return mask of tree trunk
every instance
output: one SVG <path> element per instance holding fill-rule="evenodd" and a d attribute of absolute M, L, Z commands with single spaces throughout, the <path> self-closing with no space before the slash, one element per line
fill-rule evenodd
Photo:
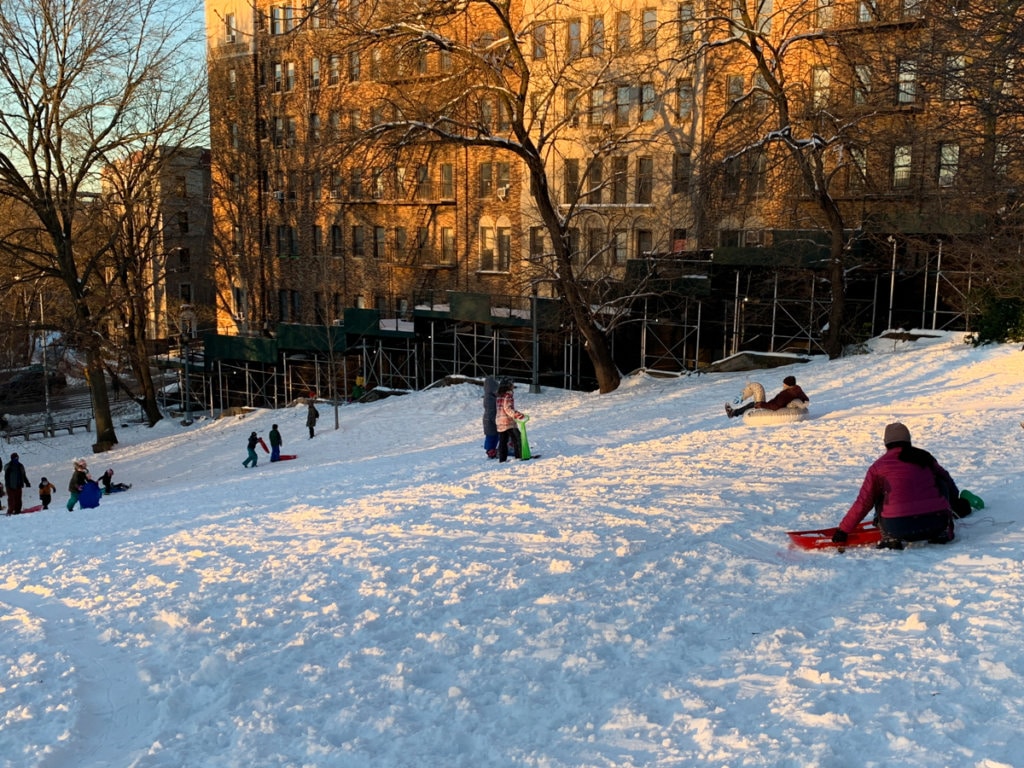
<path fill-rule="evenodd" d="M 100 352 L 94 345 L 90 344 L 86 352 L 87 358 L 86 369 L 92 403 L 96 434 L 96 441 L 93 445 L 93 452 L 98 453 L 108 451 L 118 442 L 114 428 L 106 383 L 102 358 Z"/>

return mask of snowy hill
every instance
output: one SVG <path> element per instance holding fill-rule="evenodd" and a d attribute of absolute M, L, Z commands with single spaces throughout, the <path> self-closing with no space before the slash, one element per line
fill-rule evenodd
<path fill-rule="evenodd" d="M 13 443 L 34 485 L 44 473 L 60 489 L 50 511 L 0 519 L 0 765 L 22 768 L 342 767 L 361 768 L 724 766 L 1012 766 L 1024 751 L 1024 531 L 1019 516 L 1024 455 L 1024 352 L 1012 345 L 972 348 L 953 333 L 908 344 L 876 340 L 870 354 L 763 371 L 662 379 L 634 375 L 611 395 L 517 388 L 517 407 L 531 416 L 529 437 L 539 460 L 498 465 L 481 450 L 481 389 L 471 383 L 342 408 L 337 432 L 331 407 L 322 404 L 317 438 L 306 439 L 304 407 L 213 421 L 120 428 L 115 452 L 93 457 L 90 434 Z M 785 530 L 836 524 L 854 498 L 868 464 L 881 453 L 883 426 L 896 419 L 987 507 L 959 524 L 956 542 L 890 551 L 805 552 L 789 548 Z M 752 429 L 722 413 L 748 380 L 759 380 L 772 395 L 791 372 L 811 397 L 811 420 Z M 72 457 L 85 455 L 96 477 L 109 465 L 133 490 L 105 498 L 98 509 L 65 511 Z M 295 461 L 243 469 L 246 436 L 277 422 Z"/>

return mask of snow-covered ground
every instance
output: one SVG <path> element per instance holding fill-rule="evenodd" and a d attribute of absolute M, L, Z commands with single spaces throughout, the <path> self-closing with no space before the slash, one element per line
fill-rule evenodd
<path fill-rule="evenodd" d="M 340 409 L 341 430 L 325 403 L 317 438 L 306 439 L 303 407 L 181 426 L 121 427 L 116 451 L 93 457 L 88 434 L 3 445 L 19 452 L 34 484 L 45 473 L 60 489 L 51 510 L 0 521 L 0 764 L 14 768 L 239 767 L 453 768 L 691 766 L 1013 766 L 1024 760 L 1024 523 L 1020 518 L 1024 456 L 1024 354 L 1018 344 L 973 348 L 957 334 L 910 343 L 874 342 L 870 354 L 758 372 L 669 378 L 631 377 L 612 395 L 517 388 L 538 460 L 498 465 L 481 448 L 481 389 L 470 383 Z M 882 452 L 882 427 L 896 418 L 987 506 L 962 522 L 951 546 L 913 545 L 904 551 L 805 552 L 788 547 L 785 530 L 836 524 L 855 496 L 867 465 Z M 724 417 L 723 408 L 753 378 L 773 394 L 791 372 L 811 396 L 813 418 L 804 423 L 753 428 Z M 86 455 L 95 476 L 109 466 L 134 487 L 91 510 L 64 510 L 72 457 Z M 276 422 L 295 461 L 243 470 L 245 436 Z"/>

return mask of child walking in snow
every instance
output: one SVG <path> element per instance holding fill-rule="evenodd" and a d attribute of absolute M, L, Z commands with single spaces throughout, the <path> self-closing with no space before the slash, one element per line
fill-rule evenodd
<path fill-rule="evenodd" d="M 506 462 L 509 454 L 509 441 L 512 441 L 513 455 L 518 458 L 517 448 L 518 444 L 517 436 L 518 432 L 516 421 L 524 418 L 524 414 L 516 410 L 514 400 L 514 384 L 510 378 L 503 378 L 499 386 L 496 407 L 496 416 L 495 420 L 498 433 L 498 462 Z"/>
<path fill-rule="evenodd" d="M 251 465 L 252 467 L 256 467 L 258 463 L 258 457 L 256 452 L 256 448 L 260 439 L 255 430 L 250 435 L 247 442 L 247 458 L 243 462 L 243 466 L 247 468 Z"/>
<path fill-rule="evenodd" d="M 48 508 L 52 500 L 52 494 L 56 491 L 56 487 L 45 477 L 42 477 L 38 487 L 38 492 L 40 501 L 44 510 Z"/>

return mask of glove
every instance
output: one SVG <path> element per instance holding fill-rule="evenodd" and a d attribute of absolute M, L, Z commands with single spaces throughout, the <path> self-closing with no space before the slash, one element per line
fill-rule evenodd
<path fill-rule="evenodd" d="M 848 538 L 848 534 L 841 529 L 837 529 L 832 536 L 831 542 L 841 544 L 847 542 Z"/>

